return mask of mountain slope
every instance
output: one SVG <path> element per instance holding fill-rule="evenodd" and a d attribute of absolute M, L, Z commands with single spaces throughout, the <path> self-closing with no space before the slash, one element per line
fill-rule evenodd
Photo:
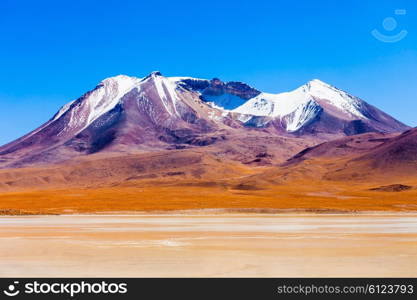
<path fill-rule="evenodd" d="M 308 147 L 285 162 L 279 169 L 267 174 L 262 175 L 261 177 L 278 178 L 283 178 L 282 174 L 291 174 L 292 178 L 299 177 L 297 178 L 305 177 L 310 173 L 311 178 L 341 182 L 350 181 L 384 182 L 387 184 L 397 184 L 396 180 L 402 181 L 417 180 L 417 129 L 415 128 L 400 134 L 391 134 L 369 133 L 342 138 L 327 142 L 322 143 L 316 146 Z"/>
<path fill-rule="evenodd" d="M 349 161 L 344 168 L 335 171 L 328 175 L 336 178 L 340 178 L 346 176 L 349 178 L 356 177 L 368 177 L 377 175 L 384 176 L 387 178 L 398 176 L 413 179 L 417 174 L 417 129 L 415 128 L 394 137 L 387 139 L 382 144 L 359 156 Z"/>

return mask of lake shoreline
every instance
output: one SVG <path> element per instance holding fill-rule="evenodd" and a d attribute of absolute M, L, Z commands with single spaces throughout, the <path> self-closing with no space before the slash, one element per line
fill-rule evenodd
<path fill-rule="evenodd" d="M 399 215 L 416 214 L 417 210 L 382 210 L 341 210 L 319 209 L 250 209 L 230 209 L 226 208 L 224 209 L 200 209 L 178 210 L 159 210 L 149 211 L 145 210 L 111 211 L 102 211 L 80 212 L 76 211 L 72 212 L 68 211 L 63 211 L 62 213 L 42 212 L 37 212 L 14 210 L 0 210 L 0 216 L 72 216 L 85 216 L 89 215 L 93 216 L 102 215 L 135 215 L 144 216 L 148 215 L 152 216 L 157 215 L 183 215 L 216 216 L 239 215 L 252 215 L 250 216 L 263 215 L 365 215 L 369 214 L 374 215 Z"/>

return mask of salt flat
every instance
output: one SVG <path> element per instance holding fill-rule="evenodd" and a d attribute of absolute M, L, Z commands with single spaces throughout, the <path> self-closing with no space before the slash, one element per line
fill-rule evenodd
<path fill-rule="evenodd" d="M 327 277 L 417 277 L 417 214 L 380 214 L 338 215 L 298 214 L 264 215 L 204 215 L 178 214 L 174 215 L 79 215 L 0 217 L 0 277 L 60 277 L 64 276 L 113 277 L 307 277 L 314 276 Z"/>

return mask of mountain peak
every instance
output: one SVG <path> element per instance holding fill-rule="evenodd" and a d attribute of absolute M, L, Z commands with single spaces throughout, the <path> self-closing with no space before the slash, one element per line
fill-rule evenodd
<path fill-rule="evenodd" d="M 159 71 L 153 71 L 148 75 L 151 76 L 163 76 L 161 72 Z"/>
<path fill-rule="evenodd" d="M 317 79 L 313 79 L 309 81 L 309 83 L 314 84 L 321 84 L 328 85 L 328 84 L 319 79 L 315 78 Z"/>
<path fill-rule="evenodd" d="M 159 77 L 163 77 L 162 73 L 159 71 L 154 71 L 150 73 L 150 74 L 143 78 L 143 80 L 146 80 L 152 78 L 154 79 Z"/>
<path fill-rule="evenodd" d="M 333 86 L 319 79 L 313 79 L 306 83 L 303 87 L 307 87 L 308 89 L 317 88 L 334 88 Z"/>
<path fill-rule="evenodd" d="M 107 88 L 119 89 L 126 90 L 133 87 L 134 86 L 139 83 L 142 79 L 136 77 L 124 75 L 118 75 L 116 76 L 110 77 L 105 79 L 100 82 L 99 87 L 101 86 Z"/>

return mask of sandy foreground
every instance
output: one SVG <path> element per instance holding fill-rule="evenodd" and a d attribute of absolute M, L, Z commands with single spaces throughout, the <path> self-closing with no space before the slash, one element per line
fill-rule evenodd
<path fill-rule="evenodd" d="M 312 214 L 243 215 L 80 215 L 0 217 L 0 277 L 242 277 L 417 277 L 417 214 L 316 215 Z"/>

